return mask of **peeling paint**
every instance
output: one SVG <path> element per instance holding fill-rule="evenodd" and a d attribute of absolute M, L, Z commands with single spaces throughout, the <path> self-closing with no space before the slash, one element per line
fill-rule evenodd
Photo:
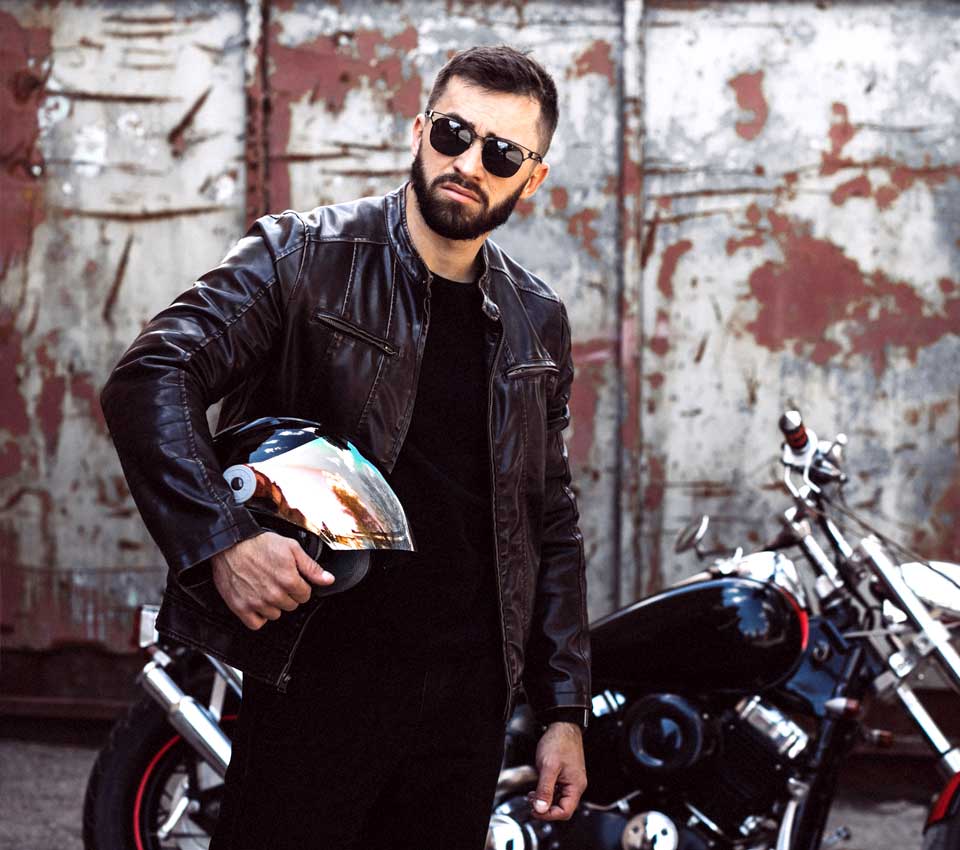
<path fill-rule="evenodd" d="M 664 250 L 662 262 L 657 281 L 657 287 L 666 299 L 672 299 L 674 294 L 673 285 L 673 277 L 681 257 L 693 247 L 693 243 L 689 240 L 681 240 L 681 241 L 668 246 Z"/>
<path fill-rule="evenodd" d="M 891 347 L 902 348 L 914 363 L 918 351 L 949 334 L 960 334 L 960 297 L 947 296 L 942 306 L 927 304 L 908 283 L 892 281 L 882 272 L 865 273 L 841 248 L 828 240 L 811 237 L 809 226 L 768 210 L 768 217 L 775 240 L 783 255 L 782 262 L 767 261 L 749 275 L 750 294 L 760 308 L 756 319 L 745 326 L 759 345 L 777 352 L 792 343 L 794 352 L 822 366 L 838 354 L 867 356 L 878 376 L 886 369 Z"/>
<path fill-rule="evenodd" d="M 47 27 L 23 27 L 12 14 L 0 9 L 0 81 L 0 111 L 4 116 L 4 131 L 0 147 L 0 195 L 4 199 L 0 207 L 0 280 L 4 277 L 12 264 L 21 260 L 29 253 L 34 231 L 45 218 L 43 180 L 37 178 L 44 173 L 45 164 L 37 146 L 40 129 L 38 115 L 51 65 L 51 31 Z"/>
<path fill-rule="evenodd" d="M 598 233 L 592 223 L 599 218 L 600 214 L 596 209 L 584 209 L 568 218 L 568 232 L 579 239 L 588 253 L 594 257 L 599 257 L 599 251 L 595 243 Z"/>
<path fill-rule="evenodd" d="M 592 73 L 604 76 L 611 84 L 615 84 L 615 64 L 611 52 L 611 43 L 604 41 L 595 41 L 578 56 L 571 75 L 581 77 Z"/>
<path fill-rule="evenodd" d="M 271 118 L 267 131 L 272 158 L 280 158 L 294 152 L 289 150 L 292 105 L 305 97 L 310 105 L 321 100 L 328 112 L 337 113 L 345 108 L 349 92 L 367 86 L 379 93 L 387 112 L 414 118 L 423 106 L 424 82 L 419 74 L 405 69 L 404 59 L 417 45 L 417 30 L 411 25 L 389 38 L 379 31 L 361 28 L 322 35 L 291 47 L 282 42 L 283 26 L 279 21 L 270 21 L 269 63 L 272 69 L 268 77 L 271 90 Z M 278 209 L 289 205 L 291 196 L 288 169 L 279 161 L 270 168 L 270 201 Z"/>
<path fill-rule="evenodd" d="M 738 121 L 735 126 L 737 134 L 748 141 L 755 139 L 763 129 L 767 121 L 769 109 L 762 88 L 764 73 L 762 70 L 751 73 L 742 73 L 729 80 L 729 84 L 735 91 L 738 106 L 743 110 L 754 113 L 748 121 Z"/>

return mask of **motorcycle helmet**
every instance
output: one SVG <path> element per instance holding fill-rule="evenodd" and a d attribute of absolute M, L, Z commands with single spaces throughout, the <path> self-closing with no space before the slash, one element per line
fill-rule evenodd
<path fill-rule="evenodd" d="M 295 418 L 262 418 L 223 429 L 213 439 L 214 448 L 235 501 L 245 507 L 261 527 L 298 541 L 307 554 L 337 578 L 331 586 L 314 586 L 314 596 L 338 593 L 354 586 L 368 573 L 372 549 L 414 550 L 409 524 L 400 501 L 379 470 L 348 441 L 324 434 L 319 423 Z"/>

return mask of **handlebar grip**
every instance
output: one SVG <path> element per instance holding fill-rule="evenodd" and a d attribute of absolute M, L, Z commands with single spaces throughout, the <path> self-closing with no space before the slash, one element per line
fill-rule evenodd
<path fill-rule="evenodd" d="M 785 438 L 788 445 L 796 452 L 801 452 L 807 447 L 809 440 L 800 412 L 796 410 L 787 410 L 781 417 L 779 421 L 779 427 Z"/>

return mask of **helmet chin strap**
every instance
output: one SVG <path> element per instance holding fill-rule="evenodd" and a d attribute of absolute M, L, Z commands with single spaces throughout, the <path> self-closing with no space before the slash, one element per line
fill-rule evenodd
<path fill-rule="evenodd" d="M 324 547 L 323 551 L 317 560 L 324 569 L 332 573 L 336 579 L 333 584 L 325 586 L 313 586 L 312 597 L 323 597 L 348 590 L 355 586 L 368 574 L 370 567 L 372 550 L 334 550 Z"/>

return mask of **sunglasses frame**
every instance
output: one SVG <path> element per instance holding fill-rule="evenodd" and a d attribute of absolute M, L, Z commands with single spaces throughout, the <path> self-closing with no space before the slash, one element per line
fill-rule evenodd
<path fill-rule="evenodd" d="M 424 116 L 431 121 L 431 130 L 428 135 L 431 146 L 439 153 L 445 156 L 458 156 L 467 150 L 479 139 L 482 144 L 482 150 L 486 150 L 486 143 L 490 141 L 507 144 L 519 150 L 524 154 L 523 158 L 519 163 L 515 163 L 498 151 L 499 158 L 508 163 L 516 165 L 516 169 L 510 175 L 498 175 L 490 169 L 481 153 L 481 161 L 484 167 L 491 175 L 505 179 L 512 177 L 519 171 L 525 161 L 529 159 L 539 163 L 543 163 L 543 155 L 513 141 L 498 136 L 492 135 L 481 137 L 468 122 L 457 116 L 450 115 L 431 109 L 424 110 Z M 459 123 L 471 136 L 463 150 L 456 154 L 447 154 L 440 150 L 434 145 L 432 137 L 433 129 L 436 125 L 435 116 Z"/>

